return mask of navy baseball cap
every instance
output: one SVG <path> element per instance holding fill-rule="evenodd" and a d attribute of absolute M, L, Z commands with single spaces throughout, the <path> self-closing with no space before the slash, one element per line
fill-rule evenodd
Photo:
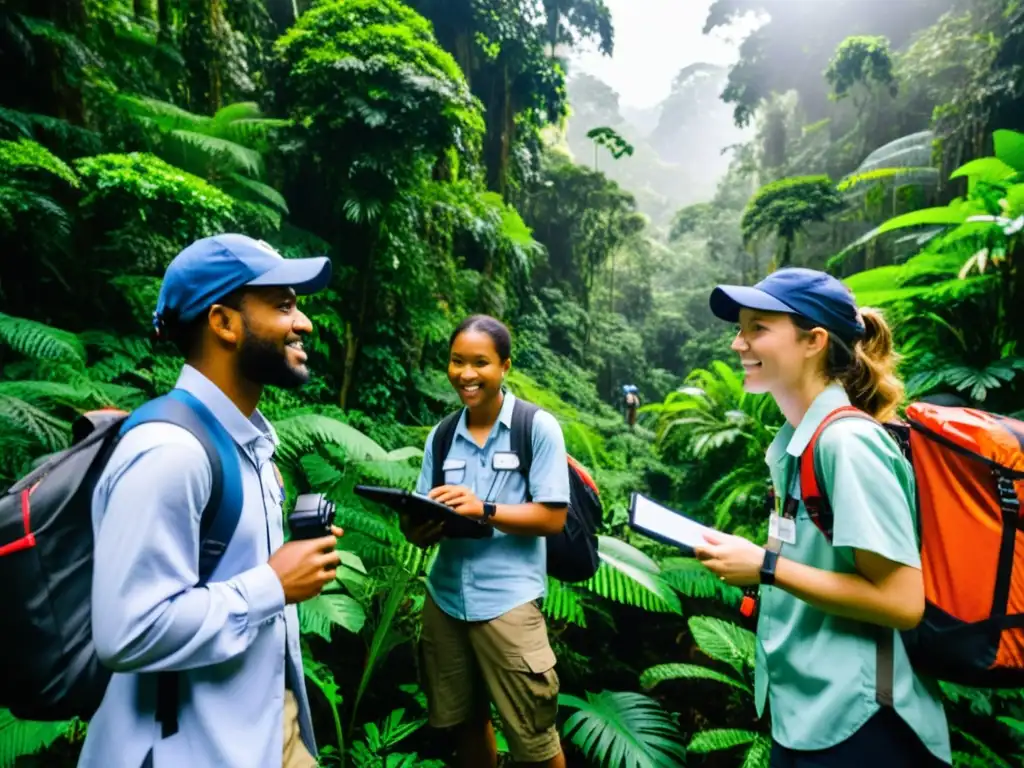
<path fill-rule="evenodd" d="M 183 322 L 191 321 L 233 291 L 244 286 L 287 286 L 300 295 L 317 292 L 327 286 L 331 277 L 331 261 L 326 257 L 286 259 L 266 243 L 240 234 L 225 233 L 197 240 L 179 253 L 172 261 L 165 272 L 154 317 L 154 324 L 158 329 L 165 318 L 174 317 Z"/>
<path fill-rule="evenodd" d="M 865 328 L 852 292 L 839 280 L 829 274 L 814 270 L 794 267 L 777 270 L 752 287 L 728 285 L 716 286 L 710 297 L 710 308 L 717 317 L 730 322 L 737 322 L 741 308 L 800 315 L 848 342 L 864 337 Z"/>

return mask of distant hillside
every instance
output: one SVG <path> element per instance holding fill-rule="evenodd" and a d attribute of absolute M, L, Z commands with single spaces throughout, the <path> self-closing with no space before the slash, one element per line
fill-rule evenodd
<path fill-rule="evenodd" d="M 727 77 L 727 69 L 706 64 L 694 64 L 685 68 L 675 77 L 671 94 L 661 103 L 646 110 L 620 106 L 618 94 L 600 79 L 582 72 L 572 76 L 567 85 L 572 114 L 568 126 L 567 143 L 577 161 L 592 166 L 595 162 L 594 145 L 585 135 L 592 127 L 607 126 L 613 128 L 636 147 L 634 155 L 615 160 L 605 151 L 598 151 L 596 159 L 597 167 L 637 197 L 639 207 L 656 225 L 666 226 L 679 207 L 708 200 L 713 196 L 717 182 L 727 169 L 730 155 L 722 150 L 748 139 L 753 131 L 736 129 L 732 121 L 732 110 L 718 98 Z"/>

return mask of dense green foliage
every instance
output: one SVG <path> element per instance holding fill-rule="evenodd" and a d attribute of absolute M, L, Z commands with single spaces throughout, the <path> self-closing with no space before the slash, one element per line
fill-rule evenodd
<path fill-rule="evenodd" d="M 297 3 L 255 0 L 11 0 L 0 13 L 0 210 L 0 480 L 9 484 L 41 456 L 68 446 L 74 417 L 99 405 L 131 408 L 173 385 L 182 361 L 148 334 L 161 274 L 172 256 L 194 238 L 228 230 L 263 238 L 289 256 L 329 253 L 335 265 L 333 284 L 301 305 L 316 327 L 308 347 L 313 378 L 302 392 L 267 391 L 261 406 L 282 437 L 278 458 L 289 494 L 320 490 L 337 502 L 344 565 L 336 584 L 300 608 L 308 678 L 325 766 L 443 765 L 449 745 L 426 725 L 414 647 L 431 555 L 406 543 L 391 513 L 362 502 L 351 489 L 363 480 L 412 487 L 427 431 L 457 403 L 444 375 L 448 333 L 470 311 L 505 318 L 516 335 L 510 388 L 558 417 L 570 451 L 595 474 L 606 510 L 598 575 L 581 586 L 550 580 L 544 607 L 559 662 L 564 743 L 572 765 L 767 765 L 769 723 L 753 718 L 753 627 L 739 619 L 739 594 L 675 551 L 637 536 L 625 526 L 629 493 L 640 491 L 720 528 L 764 540 L 765 450 L 783 419 L 771 400 L 744 393 L 728 349 L 731 331 L 710 317 L 706 298 L 716 281 L 753 282 L 781 263 L 826 268 L 844 277 L 862 304 L 882 307 L 894 326 L 910 395 L 956 394 L 972 405 L 1012 415 L 1024 409 L 1024 299 L 1020 252 L 1024 211 L 1024 6 L 1014 0 L 908 0 L 878 14 L 866 0 L 718 0 L 710 7 L 708 31 L 749 13 L 766 14 L 729 71 L 698 62 L 683 69 L 647 135 L 632 135 L 613 91 L 591 75 L 567 79 L 565 49 L 588 41 L 611 53 L 614 22 L 602 0 L 318 0 Z M 945 686 L 958 765 L 1010 766 L 1024 759 L 1024 695 Z M 45 765 L 72 765 L 87 723 L 21 723 L 0 710 L 0 766 L 45 749 Z M 737 144 L 709 178 L 692 179 L 701 131 L 735 120 Z M 624 425 L 617 394 L 624 383 L 636 383 L 646 404 L 635 431 Z"/>

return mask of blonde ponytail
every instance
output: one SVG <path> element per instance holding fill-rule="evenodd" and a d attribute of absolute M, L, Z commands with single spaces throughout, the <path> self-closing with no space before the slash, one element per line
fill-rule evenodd
<path fill-rule="evenodd" d="M 829 370 L 830 374 L 841 382 L 849 397 L 852 404 L 882 422 L 893 418 L 904 398 L 905 388 L 895 371 L 900 358 L 894 349 L 892 333 L 881 312 L 872 308 L 861 308 L 860 313 L 866 329 L 865 336 L 854 345 L 852 362 L 838 370 Z M 834 355 L 829 354 L 829 369 L 833 368 Z M 848 359 L 845 353 L 842 357 Z"/>

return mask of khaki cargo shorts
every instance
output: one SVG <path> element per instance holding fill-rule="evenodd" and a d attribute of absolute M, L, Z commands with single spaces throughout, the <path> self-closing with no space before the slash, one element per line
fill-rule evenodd
<path fill-rule="evenodd" d="M 298 706 L 296 697 L 292 691 L 286 689 L 285 693 L 283 722 L 284 726 L 283 754 L 282 763 L 283 768 L 316 768 L 318 762 L 308 751 L 301 739 L 298 717 Z"/>
<path fill-rule="evenodd" d="M 428 594 L 424 604 L 421 650 L 430 724 L 436 728 L 449 728 L 475 718 L 485 718 L 490 714 L 489 701 L 493 700 L 503 723 L 503 730 L 513 759 L 518 762 L 544 762 L 558 755 L 561 748 L 556 723 L 559 680 L 555 670 L 556 658 L 550 646 L 544 617 L 535 602 L 526 603 L 493 620 L 482 622 L 464 622 L 443 613 Z"/>

